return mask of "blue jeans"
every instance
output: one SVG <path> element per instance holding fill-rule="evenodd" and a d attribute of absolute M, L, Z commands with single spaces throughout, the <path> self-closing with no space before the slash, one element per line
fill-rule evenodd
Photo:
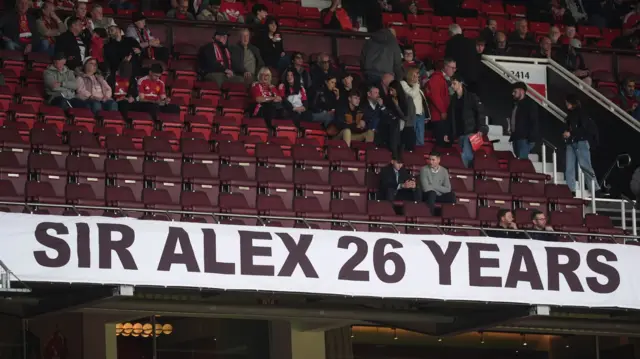
<path fill-rule="evenodd" d="M 312 115 L 312 121 L 315 122 L 320 122 L 327 126 L 334 120 L 334 114 L 326 111 L 322 111 L 324 112 L 314 113 Z"/>
<path fill-rule="evenodd" d="M 24 45 L 21 43 L 10 40 L 6 41 L 5 42 L 5 49 L 7 50 L 16 51 L 20 51 L 24 50 Z"/>
<path fill-rule="evenodd" d="M 424 145 L 425 123 L 426 117 L 423 113 L 423 115 L 416 115 L 415 120 L 415 128 L 414 126 L 416 137 L 416 146 L 420 146 Z"/>
<path fill-rule="evenodd" d="M 50 103 L 52 107 L 53 106 L 59 107 L 65 110 L 71 108 L 87 108 L 89 107 L 87 102 L 83 100 L 76 98 L 66 99 L 61 96 L 59 96 L 52 99 Z"/>
<path fill-rule="evenodd" d="M 462 153 L 461 156 L 463 163 L 464 164 L 466 168 L 470 168 L 472 164 L 472 162 L 474 158 L 474 154 L 472 146 L 469 139 L 469 135 L 463 135 L 459 137 L 459 143 L 462 149 Z"/>
<path fill-rule="evenodd" d="M 566 160 L 565 179 L 572 193 L 576 191 L 576 178 L 577 166 L 580 166 L 584 174 L 587 189 L 591 190 L 591 183 L 594 179 L 595 186 L 594 190 L 596 191 L 601 190 L 591 163 L 590 148 L 588 141 L 580 141 L 575 143 L 567 144 L 566 149 Z"/>
<path fill-rule="evenodd" d="M 528 156 L 535 144 L 530 142 L 526 139 L 519 139 L 513 141 L 512 144 L 515 156 L 520 159 L 528 159 Z"/>
<path fill-rule="evenodd" d="M 40 51 L 45 52 L 51 56 L 53 56 L 55 52 L 55 44 L 51 44 L 49 41 L 49 40 L 44 39 L 46 40 L 41 40 L 41 45 Z"/>
<path fill-rule="evenodd" d="M 104 110 L 105 111 L 117 111 L 118 109 L 118 103 L 111 99 L 110 100 L 103 102 L 95 100 L 87 100 L 87 103 L 89 107 L 94 114 L 96 114 L 100 111 Z"/>

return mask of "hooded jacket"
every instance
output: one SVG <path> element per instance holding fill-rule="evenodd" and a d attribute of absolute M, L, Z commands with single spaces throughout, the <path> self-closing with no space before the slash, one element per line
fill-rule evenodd
<path fill-rule="evenodd" d="M 102 90 L 102 97 L 112 98 L 112 90 L 104 78 L 104 77 L 98 74 L 91 76 L 84 74 L 82 74 L 76 78 L 77 86 L 77 98 L 84 100 L 88 99 L 99 94 L 100 93 L 94 93 L 94 87 L 95 85 L 99 86 Z"/>
<path fill-rule="evenodd" d="M 44 72 L 43 76 L 44 80 L 45 90 L 49 104 L 53 98 L 62 96 L 68 99 L 74 98 L 77 88 L 77 84 L 74 72 L 70 70 L 66 66 L 60 71 L 51 64 Z M 62 84 L 57 87 L 53 87 L 55 82 Z"/>
<path fill-rule="evenodd" d="M 382 29 L 372 34 L 371 38 L 365 42 L 361 54 L 361 66 L 365 73 L 371 74 L 380 77 L 385 73 L 394 73 L 397 80 L 403 78 L 402 55 L 396 38 L 389 29 Z"/>

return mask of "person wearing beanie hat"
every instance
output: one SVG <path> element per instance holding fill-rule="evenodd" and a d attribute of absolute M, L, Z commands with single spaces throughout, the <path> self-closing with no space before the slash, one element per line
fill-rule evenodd
<path fill-rule="evenodd" d="M 200 48 L 197 56 L 198 62 L 198 71 L 205 80 L 215 82 L 219 85 L 226 81 L 241 82 L 245 82 L 244 77 L 234 75 L 234 67 L 232 63 L 232 55 L 228 45 L 228 32 L 223 28 L 218 28 L 215 32 L 212 41 L 208 43 Z"/>
<path fill-rule="evenodd" d="M 137 83 L 137 91 L 138 93 L 137 102 L 130 105 L 130 111 L 146 112 L 150 114 L 154 120 L 157 120 L 157 113 L 180 113 L 180 107 L 174 104 L 170 104 L 170 98 L 167 97 L 165 83 L 160 79 L 164 70 L 161 64 L 154 63 L 151 67 L 147 76 L 140 78 Z"/>
<path fill-rule="evenodd" d="M 168 49 L 162 46 L 159 40 L 153 36 L 150 30 L 146 25 L 146 17 L 140 12 L 134 12 L 132 15 L 132 24 L 129 25 L 126 30 L 125 35 L 137 41 L 142 49 L 143 56 L 146 58 L 158 60 L 166 63 L 168 61 L 170 53 Z"/>
<path fill-rule="evenodd" d="M 84 60 L 83 70 L 76 79 L 77 85 L 77 93 L 76 97 L 84 101 L 86 101 L 93 113 L 96 114 L 101 111 L 118 111 L 118 104 L 112 98 L 112 90 L 103 76 L 98 71 L 98 63 L 95 58 L 89 57 Z"/>
<path fill-rule="evenodd" d="M 539 141 L 538 110 L 538 105 L 527 96 L 527 85 L 523 82 L 517 82 L 512 85 L 513 108 L 510 117 L 507 122 L 507 134 L 509 132 L 515 156 L 520 159 L 528 159 L 528 156 L 535 143 Z"/>

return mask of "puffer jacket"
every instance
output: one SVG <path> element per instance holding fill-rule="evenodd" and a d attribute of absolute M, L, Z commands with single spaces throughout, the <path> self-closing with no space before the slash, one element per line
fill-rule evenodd
<path fill-rule="evenodd" d="M 365 73 L 380 77 L 385 73 L 394 73 L 397 80 L 403 78 L 402 54 L 396 38 L 389 29 L 382 29 L 372 34 L 371 38 L 365 42 L 361 54 L 361 66 Z"/>
<path fill-rule="evenodd" d="M 96 74 L 94 76 L 90 76 L 85 74 L 82 74 L 76 78 L 77 84 L 77 97 L 80 99 L 85 100 L 90 98 L 94 96 L 98 96 L 98 93 L 93 93 L 94 83 L 96 81 L 101 88 L 103 97 L 112 98 L 112 90 L 102 75 Z"/>
<path fill-rule="evenodd" d="M 51 65 L 45 70 L 43 75 L 47 100 L 50 103 L 53 98 L 62 96 L 68 99 L 75 97 L 77 86 L 75 73 L 65 66 L 60 72 L 54 65 Z M 61 86 L 54 87 L 54 83 L 59 82 Z"/>

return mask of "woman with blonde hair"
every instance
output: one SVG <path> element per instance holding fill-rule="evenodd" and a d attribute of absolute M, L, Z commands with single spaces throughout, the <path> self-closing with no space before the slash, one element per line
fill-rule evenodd
<path fill-rule="evenodd" d="M 77 88 L 76 93 L 76 97 L 86 101 L 93 113 L 96 114 L 101 110 L 108 111 L 118 111 L 118 104 L 112 98 L 112 90 L 108 83 L 98 70 L 97 59 L 89 57 L 84 60 L 83 70 L 76 79 Z"/>
<path fill-rule="evenodd" d="M 415 116 L 414 127 L 416 139 L 415 145 L 420 146 L 424 145 L 425 126 L 428 113 L 428 108 L 426 98 L 420 87 L 420 75 L 418 67 L 409 67 L 406 72 L 405 80 L 401 81 L 402 87 L 406 93 L 412 100 L 415 108 Z"/>
<path fill-rule="evenodd" d="M 272 127 L 271 123 L 278 107 L 281 103 L 282 99 L 276 87 L 271 83 L 272 79 L 271 71 L 266 67 L 262 67 L 257 74 L 258 80 L 252 84 L 250 91 L 250 96 L 254 104 L 252 112 L 252 116 L 257 117 L 263 117 L 268 127 Z"/>

